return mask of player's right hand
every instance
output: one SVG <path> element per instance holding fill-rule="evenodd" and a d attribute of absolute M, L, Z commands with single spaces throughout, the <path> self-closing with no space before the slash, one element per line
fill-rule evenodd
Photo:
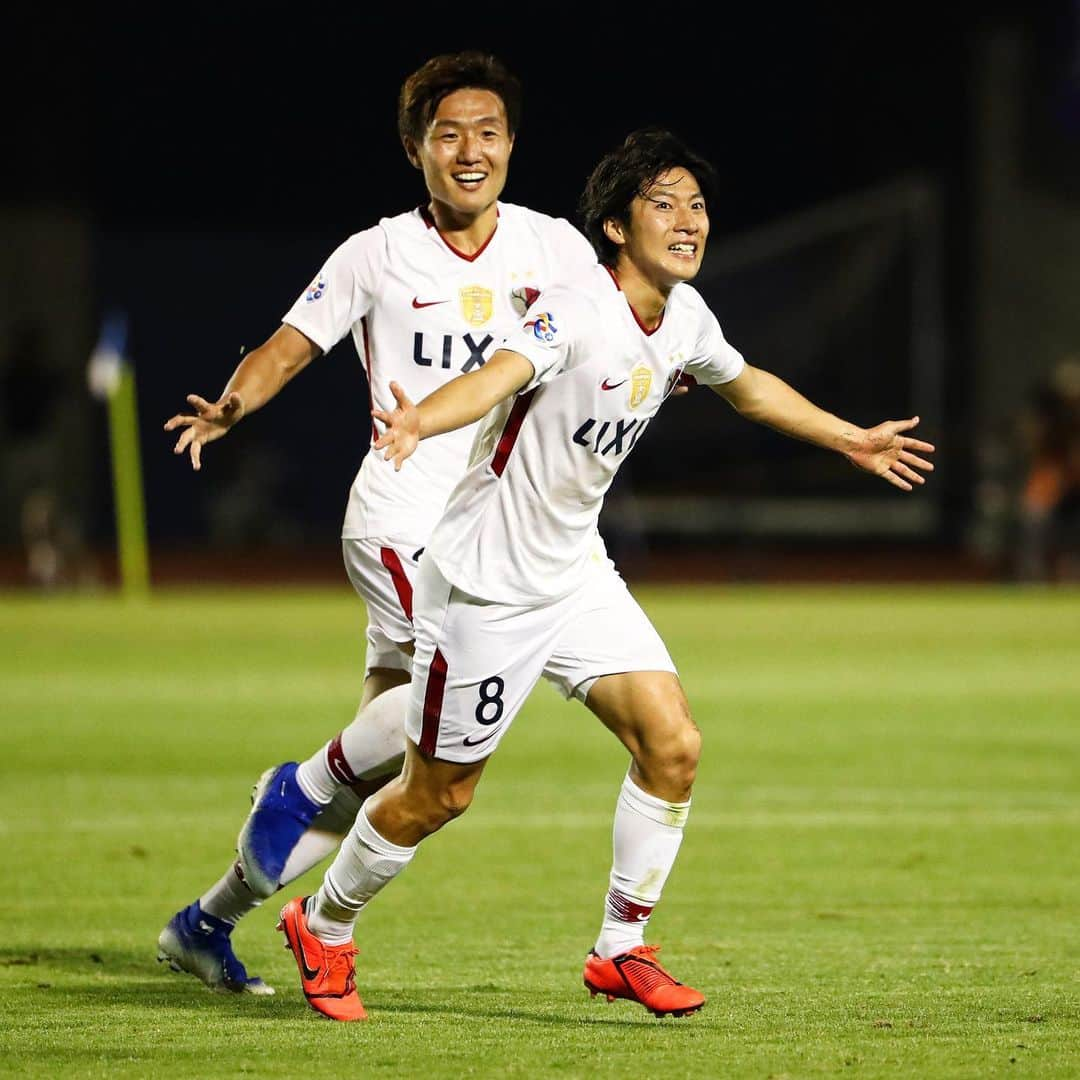
<path fill-rule="evenodd" d="M 196 411 L 196 415 L 186 414 L 176 414 L 164 424 L 164 430 L 169 431 L 184 428 L 173 450 L 174 454 L 181 455 L 188 449 L 193 470 L 200 471 L 202 446 L 223 436 L 244 415 L 244 404 L 239 394 L 231 392 L 217 402 L 211 403 L 195 394 L 188 395 L 186 400 Z"/>
<path fill-rule="evenodd" d="M 401 386 L 395 382 L 390 382 L 390 389 L 397 403 L 397 407 L 390 413 L 380 409 L 373 409 L 372 416 L 385 426 L 385 430 L 372 446 L 375 450 L 385 449 L 384 460 L 393 460 L 395 471 L 400 471 L 403 463 L 414 452 L 419 441 L 420 431 L 419 413 L 416 405 L 410 400 Z"/>

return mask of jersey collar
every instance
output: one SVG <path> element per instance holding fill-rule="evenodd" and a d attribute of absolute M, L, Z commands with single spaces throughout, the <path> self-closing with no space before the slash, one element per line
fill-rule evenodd
<path fill-rule="evenodd" d="M 467 254 L 461 251 L 448 241 L 445 236 L 439 229 L 427 205 L 420 205 L 418 209 L 420 216 L 429 230 L 433 230 L 449 251 L 459 258 L 467 262 L 473 262 L 480 257 L 490 244 L 495 235 L 498 228 L 498 219 L 491 233 L 481 246 L 473 254 Z M 497 206 L 497 219 L 501 213 Z"/>
<path fill-rule="evenodd" d="M 666 313 L 666 307 L 661 313 L 660 318 L 656 326 L 650 329 L 646 326 L 624 293 L 624 298 L 629 309 L 635 321 L 642 332 L 647 336 L 651 336 L 657 332 L 661 327 Z M 617 289 L 622 292 L 621 286 L 611 267 L 605 264 L 601 264 L 608 274 Z"/>

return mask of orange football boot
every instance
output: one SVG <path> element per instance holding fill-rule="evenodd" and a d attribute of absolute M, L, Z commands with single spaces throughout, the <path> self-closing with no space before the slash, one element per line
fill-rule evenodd
<path fill-rule="evenodd" d="M 285 949 L 291 950 L 298 965 L 303 992 L 310 1006 L 316 1011 L 334 1020 L 351 1021 L 367 1019 L 367 1014 L 355 988 L 355 957 L 357 950 L 353 944 L 334 946 L 326 945 L 311 933 L 307 926 L 304 908 L 306 897 L 295 897 L 281 909 L 277 929 L 284 932 L 286 939 Z"/>
<path fill-rule="evenodd" d="M 622 998 L 640 1003 L 658 1018 L 670 1014 L 678 1018 L 696 1012 L 705 1004 L 705 998 L 700 992 L 677 981 L 654 958 L 660 946 L 642 945 L 609 959 L 602 959 L 594 952 L 590 952 L 585 963 L 583 975 L 584 983 L 594 997 L 599 993 L 605 994 L 609 1002 Z"/>

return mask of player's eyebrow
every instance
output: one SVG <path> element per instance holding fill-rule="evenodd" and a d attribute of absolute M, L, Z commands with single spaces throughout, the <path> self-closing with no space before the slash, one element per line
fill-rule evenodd
<path fill-rule="evenodd" d="M 465 121 L 449 118 L 436 118 L 433 122 L 433 126 L 448 126 L 455 127 L 478 126 L 498 126 L 504 123 L 497 115 L 478 118 L 470 121 Z"/>
<path fill-rule="evenodd" d="M 704 200 L 704 196 L 701 191 L 696 190 L 690 194 L 683 196 L 677 196 L 666 189 L 666 185 L 655 185 L 648 192 L 642 193 L 642 197 L 647 200 L 654 202 L 661 198 L 669 199 L 668 201 L 681 199 L 687 202 L 691 202 L 699 200 Z M 659 186 L 665 188 L 665 190 L 659 192 L 655 189 Z"/>

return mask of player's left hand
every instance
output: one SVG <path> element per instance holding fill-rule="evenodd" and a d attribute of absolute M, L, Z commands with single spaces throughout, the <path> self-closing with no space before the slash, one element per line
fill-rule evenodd
<path fill-rule="evenodd" d="M 403 462 L 415 451 L 420 435 L 419 413 L 415 404 L 410 400 L 401 386 L 392 380 L 389 387 L 398 405 L 391 413 L 374 408 L 371 415 L 385 426 L 385 430 L 373 445 L 376 450 L 385 449 L 384 460 L 393 460 L 395 471 L 400 471 Z"/>
<path fill-rule="evenodd" d="M 919 416 L 900 421 L 887 421 L 865 431 L 857 449 L 846 454 L 847 459 L 856 467 L 881 477 L 902 490 L 911 491 L 914 484 L 924 485 L 925 479 L 918 470 L 933 472 L 933 464 L 915 452 L 932 453 L 936 449 L 932 444 L 902 435 L 919 424 Z"/>

